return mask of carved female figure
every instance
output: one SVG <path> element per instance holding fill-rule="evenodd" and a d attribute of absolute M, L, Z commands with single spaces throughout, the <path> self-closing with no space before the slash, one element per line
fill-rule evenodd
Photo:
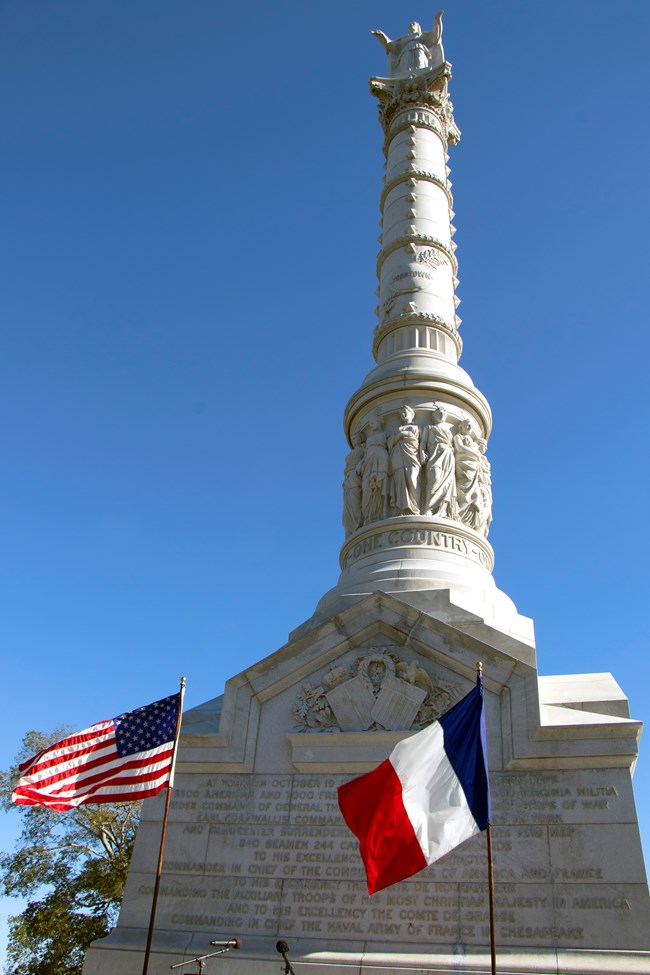
<path fill-rule="evenodd" d="M 386 447 L 386 440 L 381 419 L 376 418 L 371 420 L 366 435 L 366 447 L 362 467 L 362 493 L 361 504 L 363 524 L 368 524 L 386 517 L 388 467 L 388 453 Z"/>
<path fill-rule="evenodd" d="M 406 404 L 399 413 L 402 422 L 395 432 L 389 436 L 388 441 L 391 477 L 390 486 L 390 501 L 400 515 L 419 514 L 418 485 L 420 471 L 419 442 L 420 435 L 419 428 L 412 422 L 415 416 L 414 410 Z"/>
<path fill-rule="evenodd" d="M 481 453 L 472 433 L 472 425 L 470 420 L 466 418 L 459 423 L 458 432 L 454 437 L 456 483 L 458 504 L 458 519 L 471 527 L 476 527 L 481 501 L 481 495 L 479 481 L 479 472 L 481 460 Z"/>
<path fill-rule="evenodd" d="M 477 441 L 481 454 L 478 479 L 481 499 L 479 517 L 476 529 L 487 536 L 492 517 L 491 513 L 492 505 L 491 470 L 490 464 L 485 455 L 487 446 L 487 442 L 482 438 Z"/>
<path fill-rule="evenodd" d="M 432 424 L 425 427 L 422 435 L 420 456 L 424 466 L 424 483 L 423 514 L 428 515 L 435 515 L 446 518 L 453 518 L 455 514 L 456 500 L 455 460 L 452 428 L 445 422 L 447 414 L 443 407 L 436 405 L 431 414 Z"/>
<path fill-rule="evenodd" d="M 376 36 L 387 52 L 389 73 L 390 77 L 409 77 L 421 72 L 434 69 L 444 62 L 444 54 L 441 41 L 442 33 L 442 10 L 436 15 L 433 30 L 423 32 L 419 23 L 414 21 L 408 25 L 407 34 L 392 41 L 382 30 L 374 30 L 370 33 Z"/>
<path fill-rule="evenodd" d="M 362 523 L 362 475 L 364 450 L 360 433 L 353 433 L 352 438 L 352 449 L 346 457 L 343 487 L 343 525 L 347 536 L 358 529 Z"/>

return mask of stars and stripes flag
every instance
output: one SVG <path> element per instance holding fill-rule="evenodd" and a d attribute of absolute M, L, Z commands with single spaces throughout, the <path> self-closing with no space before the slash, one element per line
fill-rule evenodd
<path fill-rule="evenodd" d="M 480 674 L 474 689 L 439 719 L 420 732 L 399 742 L 386 760 L 373 770 L 338 787 L 339 806 L 347 825 L 360 841 L 360 852 L 366 871 L 369 895 L 407 878 L 436 861 L 462 842 L 486 828 L 490 821 L 490 793 L 488 776 L 483 684 Z"/>
<path fill-rule="evenodd" d="M 156 795 L 168 784 L 172 771 L 177 723 L 180 707 L 180 692 L 148 705 L 95 724 L 52 745 L 19 766 L 21 775 L 11 797 L 16 804 L 41 805 L 56 811 L 67 811 L 87 802 L 95 804 L 137 800 Z"/>

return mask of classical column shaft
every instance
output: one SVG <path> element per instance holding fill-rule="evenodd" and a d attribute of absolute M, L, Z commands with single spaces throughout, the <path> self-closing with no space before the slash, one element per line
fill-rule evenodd
<path fill-rule="evenodd" d="M 381 363 L 391 356 L 410 349 L 429 350 L 457 362 L 461 346 L 457 332 L 455 287 L 457 267 L 452 240 L 451 213 L 452 200 L 447 175 L 446 134 L 441 120 L 434 111 L 425 107 L 407 107 L 396 113 L 388 127 L 385 143 L 386 163 L 385 187 L 381 200 L 383 230 L 377 268 L 380 284 L 377 328 L 374 349 L 376 360 Z"/>

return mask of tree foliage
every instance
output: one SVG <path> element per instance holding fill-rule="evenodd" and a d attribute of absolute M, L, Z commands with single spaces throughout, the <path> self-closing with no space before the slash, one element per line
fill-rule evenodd
<path fill-rule="evenodd" d="M 5 972 L 10 975 L 81 975 L 84 954 L 91 941 L 107 934 L 115 921 L 125 883 L 140 811 L 140 803 L 83 805 L 72 811 L 58 813 L 39 806 L 18 806 L 11 802 L 11 792 L 18 775 L 17 764 L 70 732 L 59 727 L 49 735 L 30 730 L 24 737 L 21 750 L 12 769 L 0 773 L 0 805 L 22 818 L 21 832 L 12 853 L 0 853 L 0 889 L 4 895 L 28 900 L 25 910 L 9 920 L 9 940 Z"/>

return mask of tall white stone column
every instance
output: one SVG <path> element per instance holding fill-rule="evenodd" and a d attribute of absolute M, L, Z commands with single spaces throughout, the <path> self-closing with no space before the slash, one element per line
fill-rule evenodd
<path fill-rule="evenodd" d="M 445 150 L 459 139 L 446 89 L 451 71 L 442 54 L 440 17 L 426 35 L 414 24 L 395 42 L 377 32 L 388 52 L 390 77 L 371 79 L 385 133 L 386 179 L 383 187 L 378 320 L 373 347 L 376 364 L 347 405 L 344 422 L 351 446 L 345 465 L 342 570 L 338 584 L 285 646 L 228 680 L 224 693 L 184 714 L 152 956 L 156 973 L 205 953 L 215 938 L 243 937 L 244 949 L 218 961 L 219 975 L 266 975 L 278 966 L 277 939 L 287 939 L 296 968 L 312 975 L 487 972 L 491 966 L 488 883 L 484 838 L 476 835 L 424 871 L 368 899 L 356 842 L 340 817 L 336 789 L 352 776 L 376 767 L 403 737 L 427 726 L 475 686 L 476 662 L 482 660 L 493 810 L 498 969 L 505 974 L 650 975 L 650 906 L 631 783 L 641 725 L 630 717 L 627 699 L 609 673 L 538 678 L 531 627 L 492 581 L 492 551 L 488 543 L 491 491 L 485 452 L 491 421 L 488 403 L 458 364 L 460 345 L 455 307 L 456 274 Z M 162 810 L 159 797 L 145 802 L 118 926 L 87 953 L 84 975 L 139 975 L 147 932 Z"/>
<path fill-rule="evenodd" d="M 490 405 L 458 363 L 462 347 L 455 289 L 458 285 L 453 204 L 447 152 L 460 138 L 448 92 L 451 65 L 444 60 L 440 39 L 412 24 L 404 37 L 392 42 L 376 31 L 388 52 L 389 77 L 370 79 L 370 89 L 379 101 L 379 118 L 384 131 L 385 176 L 381 198 L 381 248 L 377 257 L 378 301 L 372 352 L 377 363 L 348 402 L 343 423 L 352 449 L 346 463 L 343 518 L 346 535 L 340 558 L 342 572 L 337 585 L 319 602 L 314 622 L 377 590 L 391 592 L 423 608 L 440 603 L 442 591 L 449 590 L 470 609 L 496 622 L 502 629 L 527 630 L 510 599 L 496 588 L 491 574 L 495 558 L 487 537 L 491 515 L 491 479 L 486 450 L 491 428 Z"/>

